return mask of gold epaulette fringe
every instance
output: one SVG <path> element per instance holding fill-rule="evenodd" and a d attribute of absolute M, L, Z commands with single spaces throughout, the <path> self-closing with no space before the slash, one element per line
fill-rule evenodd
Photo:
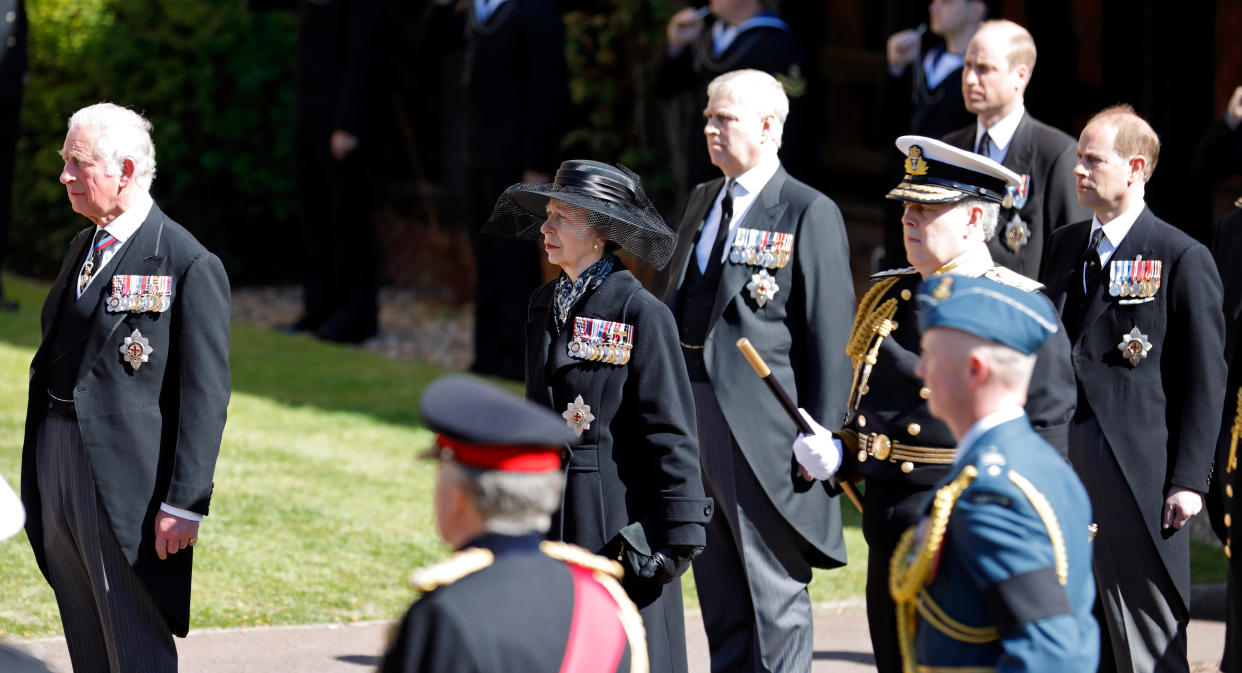
<path fill-rule="evenodd" d="M 615 561 L 596 555 L 579 546 L 555 541 L 544 541 L 540 543 L 540 550 L 549 557 L 602 573 L 619 580 L 623 577 L 624 572 L 620 564 Z"/>
<path fill-rule="evenodd" d="M 872 367 L 876 364 L 878 351 L 883 341 L 897 325 L 892 320 L 898 305 L 895 297 L 880 303 L 889 290 L 899 281 L 901 277 L 889 277 L 878 281 L 872 286 L 860 301 L 846 350 L 852 361 L 854 370 L 848 401 L 848 409 L 856 409 L 862 396 L 868 392 L 867 385 Z"/>
<path fill-rule="evenodd" d="M 494 557 L 490 550 L 482 548 L 469 548 L 456 553 L 441 561 L 414 571 L 410 578 L 410 584 L 417 590 L 425 593 L 457 581 L 489 566 L 493 563 Z"/>

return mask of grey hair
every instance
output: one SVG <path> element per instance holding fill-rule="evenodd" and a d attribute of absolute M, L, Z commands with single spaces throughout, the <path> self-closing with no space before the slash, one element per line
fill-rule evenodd
<path fill-rule="evenodd" d="M 533 532 L 546 533 L 551 526 L 551 516 L 561 504 L 561 495 L 564 485 L 564 474 L 560 471 L 536 473 L 517 473 L 475 469 L 446 459 L 441 466 L 442 473 L 461 486 L 480 513 L 486 531 L 506 535 L 519 535 Z"/>
<path fill-rule="evenodd" d="M 709 99 L 719 92 L 729 91 L 745 107 L 761 117 L 771 115 L 776 119 L 772 127 L 776 149 L 780 149 L 784 125 L 789 112 L 789 99 L 782 84 L 773 76 L 763 71 L 752 69 L 743 69 L 729 72 L 716 77 L 708 84 L 707 91 Z"/>
<path fill-rule="evenodd" d="M 1005 388 L 1024 391 L 1028 388 L 1036 360 L 1036 355 L 1026 355 L 1006 346 L 985 340 L 976 349 L 982 351 L 990 364 L 993 378 Z"/>
<path fill-rule="evenodd" d="M 149 190 L 156 174 L 155 148 L 151 137 L 152 125 L 145 117 L 127 108 L 106 102 L 92 105 L 78 110 L 69 118 L 68 131 L 84 128 L 95 129 L 98 133 L 94 148 L 95 158 L 103 162 L 107 176 L 114 176 L 120 173 L 126 158 L 132 159 L 135 167 L 134 178 L 144 190 Z"/>
<path fill-rule="evenodd" d="M 955 203 L 955 209 L 967 210 L 972 207 L 980 207 L 982 211 L 982 216 L 980 224 L 983 232 L 985 242 L 993 240 L 998 226 L 1000 205 L 990 200 L 976 197 L 969 197 Z"/>

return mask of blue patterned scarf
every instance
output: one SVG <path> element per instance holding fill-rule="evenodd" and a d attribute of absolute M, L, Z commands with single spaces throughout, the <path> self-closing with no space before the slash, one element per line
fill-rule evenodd
<path fill-rule="evenodd" d="M 613 255 L 607 254 L 582 273 L 576 281 L 571 281 L 563 271 L 558 280 L 553 307 L 557 333 L 563 330 L 568 319 L 570 310 L 579 299 L 589 291 L 599 286 L 612 270 L 616 259 Z"/>

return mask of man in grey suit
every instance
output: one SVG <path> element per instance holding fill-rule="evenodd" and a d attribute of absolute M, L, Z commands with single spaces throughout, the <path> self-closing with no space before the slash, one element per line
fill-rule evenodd
<path fill-rule="evenodd" d="M 718 511 L 707 529 L 707 549 L 693 564 L 700 597 L 714 671 L 808 671 L 812 652 L 811 604 L 806 589 L 813 567 L 835 568 L 846 563 L 838 501 L 820 484 L 801 479 L 790 446 L 798 431 L 772 395 L 757 379 L 734 343 L 747 336 L 795 402 L 834 429 L 843 421 L 850 367 L 845 349 L 854 302 L 847 241 L 841 214 L 833 200 L 786 174 L 777 155 L 789 102 L 778 80 L 758 70 L 741 70 L 722 75 L 711 82 L 704 131 L 711 160 L 724 176 L 697 186 L 689 197 L 672 260 L 653 289 L 674 311 L 695 400 L 704 484 Z"/>
<path fill-rule="evenodd" d="M 176 671 L 178 659 L 172 635 L 184 636 L 188 630 L 192 552 L 208 506 L 229 396 L 229 285 L 222 263 L 154 203 L 148 191 L 156 171 L 150 123 L 133 111 L 106 102 L 81 109 L 71 117 L 62 153 L 65 164 L 60 176 L 73 209 L 94 223 L 74 238 L 41 312 L 42 342 L 32 361 L 20 489 L 28 515 L 26 528 L 38 565 L 55 592 L 74 672 Z"/>
<path fill-rule="evenodd" d="M 977 116 L 976 124 L 946 135 L 943 141 L 960 148 L 977 152 L 1020 174 L 1023 179 L 1016 187 L 1011 187 L 996 236 L 987 244 L 995 262 L 1028 277 L 1037 276 L 1048 236 L 1057 228 L 1090 217 L 1090 212 L 1077 202 L 1073 177 L 1075 141 L 1071 136 L 1034 118 L 1024 110 L 1024 93 L 1034 69 L 1036 58 L 1035 42 L 1022 26 L 1006 20 L 993 20 L 982 23 L 967 47 L 962 78 L 962 89 L 966 108 Z"/>

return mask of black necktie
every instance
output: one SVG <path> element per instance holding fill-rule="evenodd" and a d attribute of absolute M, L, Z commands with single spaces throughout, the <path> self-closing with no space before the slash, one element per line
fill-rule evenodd
<path fill-rule="evenodd" d="M 1081 254 L 1082 275 L 1073 278 L 1067 291 L 1066 305 L 1063 312 L 1062 319 L 1071 342 L 1075 342 L 1082 328 L 1082 322 L 1093 284 L 1099 273 L 1100 265 L 1098 249 L 1103 237 L 1103 229 L 1095 229 L 1090 236 L 1088 244 Z"/>
<path fill-rule="evenodd" d="M 1096 228 L 1091 234 L 1088 244 L 1083 253 L 1082 259 L 1084 263 L 1084 285 L 1088 286 L 1101 269 L 1100 260 L 1098 249 L 1103 237 L 1103 232 L 1102 228 Z"/>
<path fill-rule="evenodd" d="M 103 250 L 107 248 L 116 239 L 104 229 L 99 229 L 92 243 L 88 258 L 83 267 L 80 275 L 78 292 L 80 296 L 91 279 L 102 263 Z"/>
<path fill-rule="evenodd" d="M 731 179 L 727 179 L 725 187 L 725 193 L 720 205 L 721 213 L 714 243 L 703 275 L 711 275 L 715 269 L 721 266 L 725 242 L 727 238 L 733 213 L 733 204 L 732 189 L 736 183 Z"/>
<path fill-rule="evenodd" d="M 978 154 L 990 158 L 990 156 L 992 145 L 990 138 L 990 134 L 986 131 L 984 131 L 979 140 L 976 152 Z"/>

